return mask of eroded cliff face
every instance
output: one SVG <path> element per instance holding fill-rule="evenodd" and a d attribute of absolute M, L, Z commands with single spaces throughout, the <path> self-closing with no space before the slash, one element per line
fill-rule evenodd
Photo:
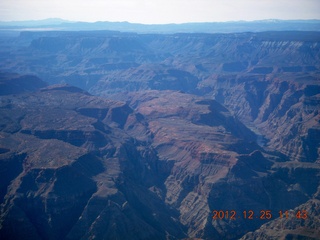
<path fill-rule="evenodd" d="M 244 83 L 238 82 L 232 84 L 227 80 L 221 84 L 215 95 L 215 98 L 229 108 L 235 115 L 259 134 L 265 138 L 264 144 L 271 149 L 275 149 L 283 153 L 288 156 L 293 160 L 314 162 L 319 161 L 319 105 L 320 101 L 319 88 L 315 82 L 311 83 L 301 83 L 294 81 L 287 81 L 271 79 L 267 80 L 255 80 L 250 79 Z"/>
<path fill-rule="evenodd" d="M 170 162 L 172 167 L 164 181 L 164 188 L 158 190 L 166 204 L 179 210 L 179 221 L 187 228 L 187 235 L 194 238 L 213 239 L 219 238 L 230 239 L 236 239 L 249 231 L 253 231 L 270 219 L 259 219 L 260 210 L 268 209 L 274 213 L 272 219 L 276 219 L 279 211 L 283 209 L 292 209 L 315 197 L 320 182 L 319 173 L 319 167 L 317 163 L 305 163 L 293 162 L 285 155 L 278 153 L 272 153 L 257 144 L 255 134 L 238 121 L 229 111 L 217 102 L 188 94 L 169 91 L 145 91 L 141 93 L 134 93 L 117 95 L 118 99 L 124 100 L 139 113 L 145 117 L 152 136 L 151 144 L 157 153 L 161 162 Z M 214 210 L 221 211 L 233 211 L 237 213 L 235 219 L 225 218 L 212 219 Z M 253 211 L 255 220 L 245 219 L 243 215 L 244 211 Z"/>
<path fill-rule="evenodd" d="M 225 106 L 245 124 L 257 132 L 268 146 L 287 155 L 293 160 L 314 162 L 319 160 L 319 137 L 319 116 L 318 112 L 319 100 L 320 36 L 318 32 L 275 32 L 220 34 L 141 34 L 100 31 L 89 34 L 85 32 L 56 32 L 22 33 L 20 37 L 11 42 L 1 42 L 3 62 L 0 69 L 16 72 L 21 69 L 26 72 L 35 74 L 52 83 L 65 82 L 83 88 L 93 94 L 107 97 L 120 92 L 133 92 L 149 90 L 169 90 L 182 91 L 214 99 Z"/>
<path fill-rule="evenodd" d="M 210 194 L 215 183 L 227 176 L 229 172 L 237 162 L 240 153 L 250 152 L 259 147 L 254 143 L 255 137 L 253 133 L 231 116 L 227 110 L 215 101 L 202 99 L 191 95 L 169 91 L 152 91 L 139 94 L 129 95 L 130 105 L 137 106 L 136 110 L 145 117 L 152 135 L 152 145 L 159 157 L 159 161 L 171 165 L 167 172 L 167 176 L 163 181 L 163 186 L 160 190 L 162 200 L 169 206 L 178 210 L 179 221 L 186 227 L 188 236 L 193 237 L 204 237 L 204 230 L 210 226 L 210 216 L 211 209 Z"/>
<path fill-rule="evenodd" d="M 46 87 L 46 83 L 35 77 L 5 74 L 0 83 L 8 90 L 1 92 L 0 137 L 0 162 L 1 166 L 0 197 L 1 203 L 0 236 L 6 239 L 29 237 L 35 239 L 181 239 L 186 238 L 219 239 L 237 239 L 252 231 L 245 238 L 256 236 L 281 236 L 269 231 L 281 221 L 278 215 L 279 210 L 306 209 L 315 217 L 320 182 L 319 155 L 319 33 L 276 33 L 198 34 L 147 35 L 97 32 L 90 36 L 84 32 L 71 33 L 51 32 L 23 34 L 17 42 L 22 41 L 22 45 L 3 48 L 1 69 L 14 71 L 19 70 L 34 73 L 57 85 Z M 303 220 L 287 226 L 309 225 L 303 230 L 317 234 L 317 217 L 309 222 Z M 236 219 L 222 218 L 212 219 L 214 211 L 236 211 Z M 271 219 L 260 219 L 260 210 L 270 210 L 273 214 Z M 244 218 L 243 211 L 255 213 L 254 220 Z M 260 228 L 268 230 L 262 235 L 254 231 Z M 84 90 L 64 83 L 75 84 Z"/>
<path fill-rule="evenodd" d="M 257 228 L 264 222 L 255 221 L 249 224 L 243 219 L 232 221 L 228 219 L 212 219 L 212 210 L 232 209 L 240 213 L 245 209 L 259 210 L 269 207 L 273 209 L 292 208 L 308 200 L 307 193 L 311 197 L 319 183 L 319 171 L 311 165 L 309 172 L 302 166 L 300 171 L 313 177 L 314 184 L 306 186 L 301 179 L 296 179 L 298 168 L 289 168 L 283 158 L 267 152 L 256 143 L 256 136 L 218 102 L 193 95 L 171 91 L 147 91 L 143 93 L 117 96 L 128 103 L 95 97 L 80 89 L 66 85 L 56 85 L 40 89 L 36 92 L 16 95 L 6 95 L 1 98 L 1 166 L 5 175 L 1 188 L 1 237 L 11 239 L 28 237 L 36 239 L 85 239 L 89 238 L 110 239 L 179 239 L 190 237 L 210 239 L 214 236 L 233 239 Z M 281 192 L 274 190 L 274 183 L 280 188 Z M 288 201 L 279 199 L 293 199 Z"/>
<path fill-rule="evenodd" d="M 73 239 L 99 237 L 98 238 L 164 239 L 166 235 L 185 236 L 182 224 L 175 220 L 175 211 L 166 206 L 150 188 L 161 183 L 157 176 L 164 173 L 157 170 L 158 158 L 154 150 L 144 143 L 129 136 L 123 129 L 128 121 L 143 130 L 145 123 L 136 119 L 136 115 L 126 104 L 94 97 L 77 88 L 61 85 L 42 89 L 36 93 L 2 96 L 1 101 L 1 167 L 4 177 L 1 183 L 1 238 L 10 239 L 24 238 L 43 239 Z"/>

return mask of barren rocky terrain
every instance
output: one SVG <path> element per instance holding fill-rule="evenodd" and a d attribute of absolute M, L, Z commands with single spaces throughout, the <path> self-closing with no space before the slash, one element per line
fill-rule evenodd
<path fill-rule="evenodd" d="M 19 37 L 5 36 L 0 39 L 0 179 L 0 238 L 7 239 L 226 239 L 319 239 L 320 163 L 320 117 L 319 113 L 320 93 L 320 34 L 316 32 L 277 32 L 210 34 L 140 34 L 105 31 L 71 32 L 22 32 Z"/>

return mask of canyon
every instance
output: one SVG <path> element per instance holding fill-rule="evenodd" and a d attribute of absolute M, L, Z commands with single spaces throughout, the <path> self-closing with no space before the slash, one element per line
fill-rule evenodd
<path fill-rule="evenodd" d="M 260 239 L 319 238 L 320 162 L 320 117 L 319 113 L 320 93 L 320 33 L 305 31 L 274 31 L 270 32 L 145 34 L 111 31 L 41 31 L 37 32 L 21 32 L 18 37 L 4 36 L 0 37 L 0 142 L 1 196 L 0 237 L 6 239 L 202 239 Z M 288 218 L 280 217 L 280 212 L 291 212 Z M 224 217 L 214 217 L 214 211 L 223 212 Z M 236 217 L 224 216 L 227 211 Z M 297 213 L 307 211 L 307 217 Z M 247 216 L 250 211 L 254 219 Z"/>

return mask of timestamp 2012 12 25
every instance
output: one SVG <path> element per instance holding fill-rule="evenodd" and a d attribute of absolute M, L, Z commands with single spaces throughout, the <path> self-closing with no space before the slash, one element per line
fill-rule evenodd
<path fill-rule="evenodd" d="M 268 220 L 276 218 L 291 218 L 302 219 L 304 220 L 308 218 L 308 212 L 305 210 L 299 210 L 295 211 L 291 210 L 278 210 L 280 211 L 264 210 L 257 211 L 249 210 L 244 210 L 240 211 L 232 210 L 213 210 L 212 213 L 212 219 L 215 220 L 229 219 L 232 220 L 243 219 L 252 220 L 257 219 L 264 220 Z"/>

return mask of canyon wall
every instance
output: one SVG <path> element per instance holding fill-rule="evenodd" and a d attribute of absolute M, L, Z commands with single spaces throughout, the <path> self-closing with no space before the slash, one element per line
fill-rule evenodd
<path fill-rule="evenodd" d="M 319 85 L 320 37 L 319 32 L 277 32 L 221 34 L 142 34 L 111 32 L 25 32 L 15 39 L 1 39 L 0 90 L 0 156 L 1 174 L 0 197 L 1 203 L 0 236 L 6 239 L 26 238 L 39 239 L 181 239 L 190 238 L 213 239 L 248 239 L 258 237 L 314 237 L 319 234 L 318 207 L 320 183 L 319 118 L 320 89 Z M 307 220 L 295 214 L 285 219 L 278 212 L 286 212 L 308 211 Z M 235 217 L 215 217 L 214 211 L 232 212 Z M 261 216 L 261 211 L 271 211 L 266 215 Z M 247 213 L 254 213 L 252 220 Z"/>

